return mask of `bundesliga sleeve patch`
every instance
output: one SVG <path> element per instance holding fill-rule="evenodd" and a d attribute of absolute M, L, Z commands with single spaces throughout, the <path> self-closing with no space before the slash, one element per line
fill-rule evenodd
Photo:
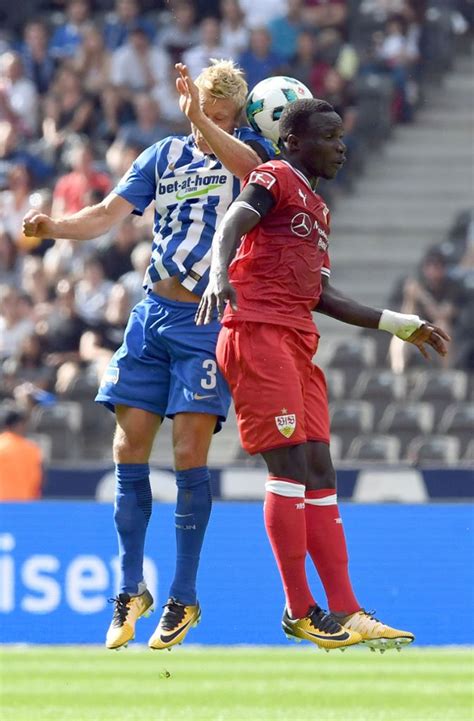
<path fill-rule="evenodd" d="M 275 184 L 276 180 L 274 176 L 269 173 L 262 171 L 254 170 L 250 175 L 248 183 L 250 184 L 252 183 L 257 184 L 262 186 L 268 190 Z"/>

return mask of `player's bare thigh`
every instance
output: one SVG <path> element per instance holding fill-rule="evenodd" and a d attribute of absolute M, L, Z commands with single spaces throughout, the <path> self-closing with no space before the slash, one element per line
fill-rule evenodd
<path fill-rule="evenodd" d="M 186 470 L 192 468 L 196 468 L 207 465 L 208 454 L 212 438 L 217 421 L 217 416 L 201 413 L 179 413 L 174 416 L 173 423 L 173 446 L 175 465 L 175 470 Z"/>
<path fill-rule="evenodd" d="M 118 404 L 115 408 L 116 420 L 116 427 L 113 444 L 114 463 L 147 463 L 150 457 L 154 439 L 162 421 L 162 417 L 145 410 Z"/>

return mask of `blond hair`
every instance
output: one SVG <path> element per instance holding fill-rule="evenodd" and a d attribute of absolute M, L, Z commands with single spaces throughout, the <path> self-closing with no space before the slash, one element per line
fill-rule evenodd
<path fill-rule="evenodd" d="M 211 58 L 210 65 L 201 71 L 195 82 L 200 91 L 202 91 L 216 98 L 229 98 L 233 100 L 239 113 L 245 105 L 248 92 L 248 87 L 242 70 L 231 60 L 224 60 Z"/>

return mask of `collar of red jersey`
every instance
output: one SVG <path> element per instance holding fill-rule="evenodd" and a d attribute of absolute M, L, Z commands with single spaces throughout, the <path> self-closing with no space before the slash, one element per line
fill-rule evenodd
<path fill-rule="evenodd" d="M 312 192 L 315 192 L 306 176 L 300 171 L 293 166 L 287 161 L 282 159 L 281 162 L 285 163 L 305 184 L 309 187 Z"/>

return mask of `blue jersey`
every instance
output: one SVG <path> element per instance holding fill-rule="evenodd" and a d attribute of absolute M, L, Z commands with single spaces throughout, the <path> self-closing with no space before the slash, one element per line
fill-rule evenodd
<path fill-rule="evenodd" d="M 113 191 L 134 205 L 134 212 L 142 214 L 149 204 L 154 201 L 154 231 L 151 260 L 144 279 L 145 290 L 150 293 L 154 282 L 173 276 L 178 277 L 183 286 L 195 294 L 202 295 L 208 283 L 212 241 L 216 229 L 228 208 L 240 191 L 240 180 L 231 174 L 215 156 L 205 155 L 196 146 L 192 135 L 168 137 L 148 148 L 138 157 Z M 257 141 L 271 159 L 275 156 L 275 146 L 250 128 L 243 127 L 235 131 L 235 136 L 244 142 Z"/>

